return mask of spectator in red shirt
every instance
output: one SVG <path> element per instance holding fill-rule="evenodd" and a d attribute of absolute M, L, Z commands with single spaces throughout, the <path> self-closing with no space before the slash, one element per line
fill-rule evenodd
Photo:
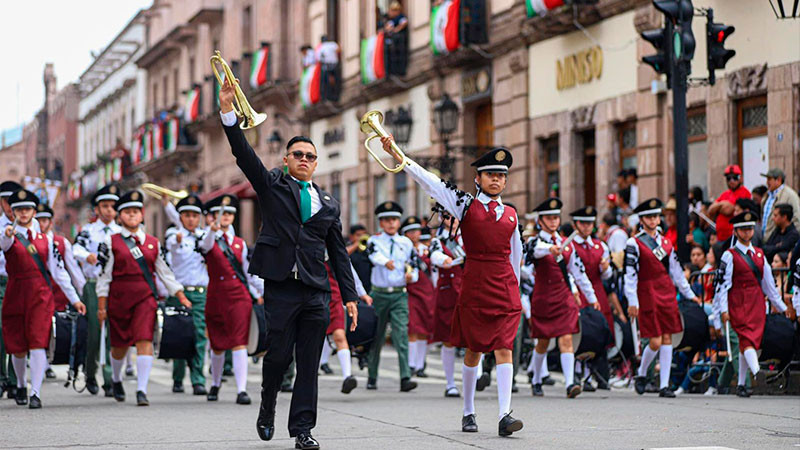
<path fill-rule="evenodd" d="M 677 248 L 677 229 L 676 200 L 670 197 L 663 209 L 664 218 L 667 228 L 664 237 L 671 243 L 673 248 Z"/>
<path fill-rule="evenodd" d="M 733 228 L 729 221 L 733 216 L 734 210 L 734 205 L 739 198 L 751 198 L 751 194 L 748 189 L 743 186 L 742 181 L 742 173 L 741 168 L 737 165 L 728 165 L 724 172 L 727 184 L 729 189 L 722 193 L 709 208 L 709 215 L 716 218 L 716 230 L 718 241 L 724 241 L 729 240 L 733 233 Z"/>

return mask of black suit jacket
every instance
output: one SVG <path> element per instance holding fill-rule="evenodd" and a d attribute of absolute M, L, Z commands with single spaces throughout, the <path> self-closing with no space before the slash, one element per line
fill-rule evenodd
<path fill-rule="evenodd" d="M 326 248 L 329 256 L 329 264 L 339 284 L 342 298 L 345 303 L 358 299 L 342 232 L 339 204 L 333 197 L 313 184 L 318 193 L 322 205 L 321 209 L 303 224 L 300 215 L 300 188 L 297 182 L 278 168 L 267 170 L 246 139 L 238 124 L 231 127 L 223 126 L 237 163 L 257 193 L 261 211 L 262 225 L 248 271 L 268 281 L 284 281 L 296 265 L 300 279 L 304 284 L 326 291 L 331 291 L 326 269 L 324 265 Z"/>

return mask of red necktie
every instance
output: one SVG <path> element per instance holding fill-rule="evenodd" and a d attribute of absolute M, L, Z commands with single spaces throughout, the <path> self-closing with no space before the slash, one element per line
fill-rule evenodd
<path fill-rule="evenodd" d="M 493 219 L 496 219 L 496 207 L 498 206 L 498 202 L 497 201 L 491 200 L 488 204 L 488 211 L 492 216 Z"/>
<path fill-rule="evenodd" d="M 32 242 L 33 240 L 33 235 L 31 230 L 29 228 L 27 231 L 28 236 L 28 240 Z"/>

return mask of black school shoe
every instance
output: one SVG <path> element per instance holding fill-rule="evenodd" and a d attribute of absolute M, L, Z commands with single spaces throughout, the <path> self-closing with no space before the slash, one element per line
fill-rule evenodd
<path fill-rule="evenodd" d="M 24 388 L 17 388 L 16 390 L 15 401 L 18 406 L 24 406 L 28 404 L 27 387 L 22 387 Z"/>
<path fill-rule="evenodd" d="M 742 385 L 737 385 L 736 390 L 736 395 L 739 397 L 746 398 L 750 397 L 750 394 L 746 387 Z"/>
<path fill-rule="evenodd" d="M 377 383 L 375 378 L 368 378 L 366 389 L 369 390 L 377 390 Z"/>
<path fill-rule="evenodd" d="M 35 395 L 31 395 L 29 403 L 29 409 L 40 409 L 42 408 L 42 404 L 40 399 L 37 395 L 33 394 Z"/>
<path fill-rule="evenodd" d="M 579 384 L 574 384 L 574 383 L 567 387 L 566 392 L 567 397 L 571 399 L 576 397 L 582 392 L 581 387 Z"/>
<path fill-rule="evenodd" d="M 588 380 L 584 382 L 583 387 L 583 391 L 586 392 L 594 392 L 597 390 L 596 389 Z"/>
<path fill-rule="evenodd" d="M 236 404 L 245 405 L 249 405 L 251 404 L 251 400 L 249 396 L 246 391 L 245 393 L 244 391 L 237 394 Z"/>
<path fill-rule="evenodd" d="M 402 379 L 401 380 L 400 391 L 403 392 L 408 392 L 416 388 L 417 388 L 417 383 L 413 381 L 412 381 L 408 378 L 404 378 Z"/>
<path fill-rule="evenodd" d="M 542 378 L 542 384 L 545 385 L 551 386 L 555 385 L 555 380 L 549 375 L 547 376 Z"/>
<path fill-rule="evenodd" d="M 646 377 L 642 376 L 636 376 L 634 379 L 634 384 L 635 390 L 638 395 L 642 395 L 645 393 L 647 385 L 647 381 Z"/>
<path fill-rule="evenodd" d="M 355 377 L 351 375 L 352 376 L 349 376 L 344 380 L 342 385 L 341 392 L 345 394 L 348 394 L 357 387 L 357 381 Z"/>
<path fill-rule="evenodd" d="M 475 414 L 470 414 L 462 417 L 462 432 L 478 432 L 478 427 Z"/>
<path fill-rule="evenodd" d="M 57 378 L 56 373 L 51 369 L 53 368 L 48 368 L 45 373 L 46 380 L 47 379 L 53 379 Z"/>
<path fill-rule="evenodd" d="M 206 395 L 207 395 L 207 391 L 204 385 L 200 384 L 196 384 L 194 385 L 193 386 L 193 395 L 199 396 Z"/>
<path fill-rule="evenodd" d="M 508 412 L 499 422 L 498 429 L 498 435 L 504 437 L 509 436 L 523 428 L 523 421 L 513 418 Z"/>
<path fill-rule="evenodd" d="M 136 395 L 137 399 L 137 406 L 149 406 L 149 401 L 147 398 L 146 394 L 142 391 L 137 391 Z"/>
<path fill-rule="evenodd" d="M 218 386 L 212 386 L 210 390 L 207 395 L 207 401 L 217 401 L 220 387 Z"/>
<path fill-rule="evenodd" d="M 181 381 L 174 381 L 172 389 L 173 394 L 174 393 L 183 393 L 185 392 L 183 384 Z"/>
<path fill-rule="evenodd" d="M 541 383 L 537 383 L 532 385 L 532 396 L 537 397 L 542 397 L 545 395 L 544 394 Z"/>
<path fill-rule="evenodd" d="M 122 382 L 114 382 L 112 386 L 113 394 L 114 397 L 116 401 L 120 402 L 124 402 L 125 400 L 125 393 L 124 388 Z"/>
<path fill-rule="evenodd" d="M 329 375 L 333 374 L 333 371 L 327 363 L 320 365 L 320 369 L 323 370 L 321 371 L 327 375 Z"/>
<path fill-rule="evenodd" d="M 668 387 L 664 387 L 666 388 L 662 388 L 659 392 L 659 397 L 664 398 L 675 398 L 676 396 L 674 392 Z"/>
<path fill-rule="evenodd" d="M 86 388 L 91 395 L 97 395 L 99 391 L 99 387 L 97 382 L 96 379 L 91 379 L 86 381 Z"/>
<path fill-rule="evenodd" d="M 481 374 L 476 383 L 476 390 L 480 392 L 481 391 L 485 390 L 486 387 L 490 386 L 491 382 L 491 376 L 489 372 L 485 372 Z"/>

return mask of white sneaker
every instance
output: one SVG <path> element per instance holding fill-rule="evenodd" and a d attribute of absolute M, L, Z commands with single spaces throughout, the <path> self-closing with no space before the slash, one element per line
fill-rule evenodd
<path fill-rule="evenodd" d="M 676 396 L 681 395 L 685 392 L 683 388 L 681 387 L 680 387 L 674 391 L 674 393 Z"/>
<path fill-rule="evenodd" d="M 709 387 L 707 391 L 703 394 L 706 396 L 713 396 L 718 394 L 718 392 L 717 388 L 713 387 Z"/>

